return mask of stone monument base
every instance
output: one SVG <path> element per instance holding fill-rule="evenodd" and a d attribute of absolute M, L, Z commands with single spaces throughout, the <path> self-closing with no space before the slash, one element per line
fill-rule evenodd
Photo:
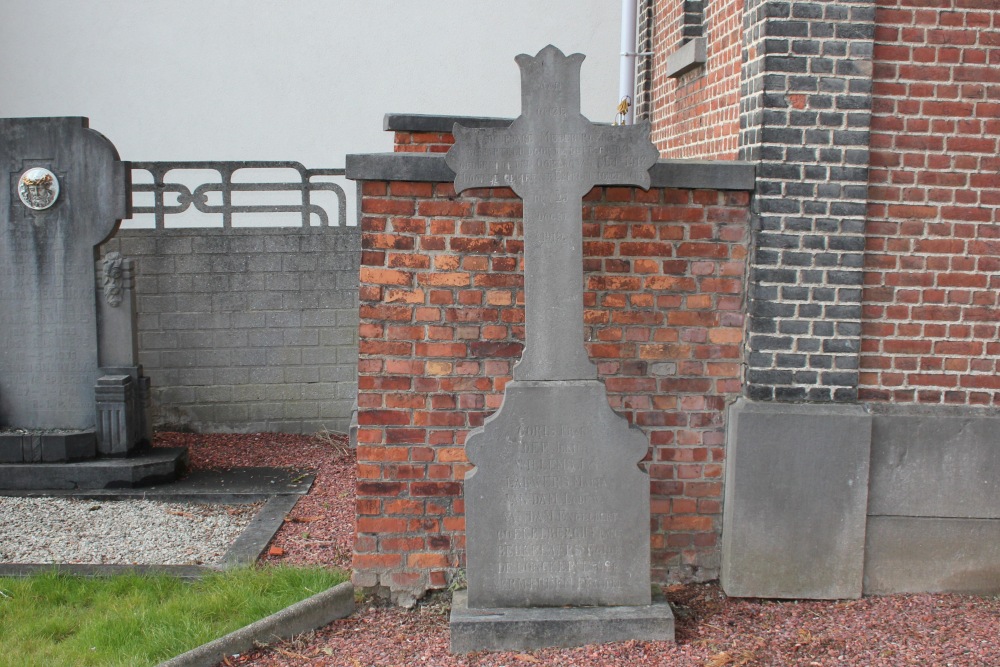
<path fill-rule="evenodd" d="M 0 463 L 70 462 L 96 458 L 97 452 L 97 440 L 94 430 L 45 430 L 37 431 L 20 430 L 16 431 L 0 433 Z"/>
<path fill-rule="evenodd" d="M 62 463 L 12 463 L 0 464 L 0 490 L 24 491 L 29 490 L 53 490 L 127 488 L 172 482 L 184 472 L 189 462 L 188 450 L 184 447 L 146 449 L 135 455 L 123 458 L 104 458 Z"/>
<path fill-rule="evenodd" d="M 589 607 L 468 608 L 466 590 L 454 593 L 450 621 L 450 649 L 455 655 L 484 650 L 531 650 L 545 648 L 562 648 L 593 644 L 633 640 L 648 641 L 674 641 L 675 633 L 674 617 L 670 605 L 663 598 L 654 598 L 652 605 L 640 606 Z"/>

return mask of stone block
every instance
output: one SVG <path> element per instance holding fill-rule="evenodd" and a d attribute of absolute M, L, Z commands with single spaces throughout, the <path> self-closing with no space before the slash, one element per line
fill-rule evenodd
<path fill-rule="evenodd" d="M 137 404 L 137 386 L 130 375 L 106 375 L 99 378 L 95 387 L 97 447 L 101 455 L 122 456 L 129 454 L 141 438 L 142 424 Z"/>
<path fill-rule="evenodd" d="M 867 530 L 864 587 L 865 594 L 881 594 L 937 592 L 969 593 L 979 595 L 1000 595 L 1000 520 L 885 516 L 869 518 Z"/>
<path fill-rule="evenodd" d="M 741 399 L 728 410 L 726 483 L 722 543 L 722 587 L 729 596 L 744 597 L 834 599 L 861 597 L 862 588 L 871 427 L 871 418 L 860 406 L 810 405 L 754 403 Z"/>
<path fill-rule="evenodd" d="M 22 445 L 22 460 L 27 463 L 42 462 L 42 444 L 41 435 L 36 433 L 30 433 L 23 436 L 21 441 Z"/>
<path fill-rule="evenodd" d="M 936 407 L 895 409 L 892 413 L 875 415 L 873 424 L 869 515 L 884 516 L 985 518 L 1000 519 L 1000 442 L 996 439 L 1000 428 L 1000 418 L 968 410 Z"/>
<path fill-rule="evenodd" d="M 68 433 L 46 434 L 41 435 L 42 455 L 42 462 L 65 462 L 85 460 L 94 458 L 97 453 L 96 439 L 94 431 L 81 431 Z"/>
<path fill-rule="evenodd" d="M 0 433 L 0 463 L 18 463 L 23 460 L 22 443 L 22 435 L 15 433 Z"/>
<path fill-rule="evenodd" d="M 669 604 L 662 600 L 654 600 L 652 604 L 639 606 L 550 608 L 499 608 L 485 609 L 469 608 L 466 591 L 457 591 L 453 597 L 450 621 L 451 652 L 459 654 L 482 650 L 501 651 L 523 651 L 549 647 L 569 647 L 601 643 L 633 640 L 646 641 L 674 641 L 674 617 Z"/>

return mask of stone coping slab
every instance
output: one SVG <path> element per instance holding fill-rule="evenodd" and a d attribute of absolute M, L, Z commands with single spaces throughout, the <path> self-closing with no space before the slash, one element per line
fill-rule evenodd
<path fill-rule="evenodd" d="M 650 168 L 650 187 L 669 187 L 673 188 L 750 191 L 754 189 L 755 179 L 755 163 L 743 161 L 662 159 Z M 443 154 L 419 153 L 376 153 L 372 154 L 350 154 L 346 156 L 346 177 L 353 180 L 365 181 L 452 182 L 456 174 L 447 166 Z"/>
<path fill-rule="evenodd" d="M 514 118 L 414 114 L 394 113 L 384 114 L 383 125 L 383 131 L 451 133 L 455 123 L 472 128 L 497 127 L 501 128 L 508 127 L 512 124 Z"/>
<path fill-rule="evenodd" d="M 633 640 L 648 641 L 675 641 L 675 622 L 671 606 L 661 597 L 654 597 L 653 604 L 646 606 L 591 607 L 551 607 L 474 609 L 468 607 L 467 591 L 457 591 L 453 596 L 450 624 L 451 640 L 450 647 L 451 653 L 460 654 L 484 650 L 531 650 L 545 648 L 563 648 L 593 644 Z"/>
<path fill-rule="evenodd" d="M 290 638 L 296 635 L 323 627 L 335 620 L 351 615 L 355 609 L 353 585 L 349 582 L 345 582 L 334 587 L 310 597 L 274 614 L 162 663 L 157 667 L 212 667 L 222 662 L 226 656 L 245 652 L 257 645 Z"/>

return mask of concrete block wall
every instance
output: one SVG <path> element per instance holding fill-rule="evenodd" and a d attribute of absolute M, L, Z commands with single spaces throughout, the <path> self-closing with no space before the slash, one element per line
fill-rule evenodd
<path fill-rule="evenodd" d="M 463 564 L 465 527 L 462 482 L 470 466 L 464 452 L 464 437 L 500 406 L 504 387 L 523 348 L 523 295 L 521 203 L 509 189 L 474 190 L 457 197 L 441 157 L 398 155 L 347 157 L 348 176 L 362 181 L 362 260 L 360 286 L 358 481 L 358 518 L 354 565 L 356 585 L 389 589 L 398 601 L 420 596 L 426 589 L 445 586 Z M 746 165 L 723 164 L 704 168 L 716 178 L 688 178 L 691 188 L 679 186 L 699 166 L 667 164 L 654 168 L 652 189 L 596 188 L 584 200 L 585 343 L 608 389 L 610 405 L 646 432 L 652 446 L 644 464 L 651 476 L 653 580 L 714 578 L 718 574 L 725 404 L 739 394 L 749 193 L 728 187 L 752 187 L 752 170 Z"/>
<path fill-rule="evenodd" d="M 360 237 L 357 227 L 310 227 L 306 228 L 271 228 L 123 230 L 102 247 L 102 253 L 116 250 L 135 261 L 140 360 L 152 384 L 152 417 L 155 428 L 250 432 L 259 431 L 310 433 L 323 429 L 347 431 L 356 392 L 357 341 L 357 283 Z"/>

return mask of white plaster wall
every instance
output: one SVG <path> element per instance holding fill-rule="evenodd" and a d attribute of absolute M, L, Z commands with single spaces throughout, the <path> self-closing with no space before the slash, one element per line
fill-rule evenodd
<path fill-rule="evenodd" d="M 203 0 L 38 0 L 31 2 L 0 0 L 0 116 L 88 115 L 91 127 L 107 135 L 125 160 L 297 160 L 309 167 L 342 167 L 346 153 L 391 151 L 391 137 L 381 130 L 385 112 L 511 116 L 519 113 L 519 72 L 512 58 L 520 52 L 534 53 L 550 42 L 569 53 L 578 51 L 588 55 L 583 67 L 583 113 L 595 121 L 612 121 L 616 104 L 620 5 L 616 0 Z"/>

